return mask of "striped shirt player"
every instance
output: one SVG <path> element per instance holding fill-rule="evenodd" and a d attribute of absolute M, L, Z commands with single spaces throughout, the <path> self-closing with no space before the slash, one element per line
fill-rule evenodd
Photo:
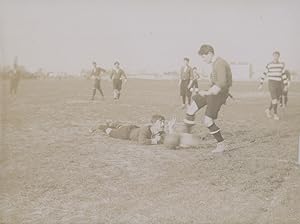
<path fill-rule="evenodd" d="M 265 71 L 262 76 L 261 78 L 260 85 L 259 89 L 261 89 L 265 78 L 267 77 L 268 81 L 268 86 L 271 98 L 271 102 L 269 107 L 265 111 L 267 117 L 271 118 L 271 112 L 273 108 L 274 115 L 274 119 L 279 121 L 279 117 L 277 111 L 278 104 L 280 96 L 281 96 L 284 88 L 284 91 L 287 87 L 288 82 L 287 77 L 285 73 L 285 65 L 284 63 L 279 61 L 280 54 L 278 51 L 274 51 L 276 52 L 273 52 L 273 61 L 267 64 Z M 282 83 L 283 85 L 285 87 L 282 87 Z"/>
<path fill-rule="evenodd" d="M 206 91 L 199 91 L 199 94 L 193 96 L 191 106 L 187 108 L 186 113 L 186 117 L 184 121 L 187 134 L 191 132 L 191 128 L 195 123 L 195 116 L 198 111 L 202 108 L 206 106 L 205 114 L 204 119 L 204 123 L 216 140 L 217 141 L 217 145 L 216 149 L 211 152 L 216 153 L 225 151 L 225 146 L 223 136 L 221 135 L 220 128 L 214 123 L 223 104 L 225 104 L 227 99 L 229 95 L 229 90 L 232 85 L 232 76 L 231 69 L 228 63 L 223 59 L 214 55 L 214 50 L 212 46 L 208 45 L 202 45 L 198 53 L 203 59 L 208 64 L 212 63 L 212 72 L 210 77 L 211 87 Z"/>
<path fill-rule="evenodd" d="M 120 64 L 117 60 L 114 64 L 115 68 L 113 69 L 111 74 L 110 77 L 112 79 L 113 85 L 113 94 L 114 100 L 118 100 L 120 98 L 122 86 L 122 79 L 124 78 L 126 83 L 127 79 L 127 77 L 125 73 L 120 67 Z"/>

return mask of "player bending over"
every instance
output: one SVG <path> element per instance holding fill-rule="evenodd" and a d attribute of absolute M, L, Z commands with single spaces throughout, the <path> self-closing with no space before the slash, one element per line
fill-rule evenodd
<path fill-rule="evenodd" d="M 219 110 L 221 109 L 221 107 L 226 101 L 229 95 L 229 90 L 232 85 L 232 75 L 230 67 L 228 63 L 224 59 L 215 56 L 213 47 L 209 45 L 202 45 L 198 53 L 202 58 L 208 64 L 212 63 L 212 72 L 210 77 L 211 87 L 206 91 L 199 91 L 199 94 L 192 97 L 192 101 L 191 105 L 187 108 L 186 113 L 186 118 L 184 119 L 185 127 L 185 132 L 190 133 L 192 128 L 195 124 L 195 116 L 198 111 L 205 106 L 206 106 L 205 114 L 204 119 L 204 123 L 216 140 L 217 141 L 217 145 L 216 149 L 211 152 L 216 153 L 225 151 L 224 139 L 220 131 L 220 129 L 215 123 L 215 119 L 217 119 Z"/>
<path fill-rule="evenodd" d="M 108 122 L 104 125 L 100 125 L 95 128 L 90 130 L 91 133 L 97 130 L 97 129 L 102 130 L 109 136 L 113 138 L 128 140 L 135 141 L 142 145 L 151 145 L 162 144 L 165 136 L 168 133 L 173 133 L 176 120 L 173 119 L 166 124 L 165 118 L 161 115 L 153 115 L 151 119 L 151 124 L 140 127 L 136 125 L 123 125 L 118 122 Z"/>
<path fill-rule="evenodd" d="M 280 52 L 276 51 L 274 52 L 273 53 L 273 61 L 267 64 L 266 69 L 261 78 L 259 89 L 262 89 L 262 87 L 265 77 L 269 78 L 268 79 L 268 85 L 271 98 L 271 102 L 269 108 L 266 109 L 265 112 L 268 118 L 271 118 L 271 112 L 273 108 L 274 115 L 273 116 L 274 120 L 279 120 L 279 116 L 278 115 L 277 110 L 279 99 L 282 93 L 282 91 L 287 91 L 287 83 L 288 85 L 287 77 L 285 73 L 285 65 L 284 63 L 279 61 L 280 56 Z M 282 84 L 282 82 L 284 86 L 282 89 Z"/>

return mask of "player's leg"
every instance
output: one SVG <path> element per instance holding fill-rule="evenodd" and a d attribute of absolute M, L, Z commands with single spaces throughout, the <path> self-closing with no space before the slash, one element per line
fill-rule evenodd
<path fill-rule="evenodd" d="M 120 99 L 122 86 L 122 80 L 119 80 L 118 85 L 118 90 L 117 99 Z"/>
<path fill-rule="evenodd" d="M 274 82 L 275 88 L 273 89 L 275 89 L 272 97 L 272 101 L 274 113 L 274 120 L 279 120 L 278 111 L 277 111 L 278 109 L 279 99 L 282 94 L 282 87 L 281 82 L 276 82 L 275 84 Z"/>
<path fill-rule="evenodd" d="M 188 106 L 186 112 L 186 116 L 184 120 L 184 125 L 185 129 L 184 132 L 186 133 L 190 133 L 192 128 L 195 124 L 195 116 L 198 111 L 207 104 L 206 99 L 207 98 L 199 95 L 196 95 L 192 98 L 191 105 Z"/>
<path fill-rule="evenodd" d="M 211 135 L 215 138 L 217 142 L 217 146 L 216 149 L 211 152 L 216 153 L 225 151 L 225 148 L 224 139 L 219 128 L 215 123 L 216 118 L 217 120 L 218 114 L 223 104 L 225 104 L 226 100 L 228 96 L 225 92 L 224 94 L 212 95 L 207 97 L 207 107 L 205 112 L 204 121 L 204 125 L 208 128 Z"/>
<path fill-rule="evenodd" d="M 103 90 L 102 92 L 100 80 L 97 80 L 96 88 L 99 92 L 101 94 L 102 98 L 104 97 Z"/>
<path fill-rule="evenodd" d="M 274 117 L 277 117 L 277 106 L 279 97 L 277 87 L 277 85 L 279 82 L 271 80 L 268 81 L 269 90 L 271 98 L 271 103 L 268 109 L 265 110 L 266 114 L 268 118 L 271 118 L 271 113 L 273 109 L 274 115 Z"/>
<path fill-rule="evenodd" d="M 286 107 L 288 102 L 288 91 L 286 90 L 287 91 L 283 91 L 282 97 L 283 103 L 282 101 L 283 107 Z"/>
<path fill-rule="evenodd" d="M 186 92 L 184 90 L 184 84 L 185 86 L 184 81 L 183 79 L 180 84 L 180 94 L 182 101 L 182 107 L 184 108 L 185 107 L 186 99 Z"/>
<path fill-rule="evenodd" d="M 94 80 L 93 88 L 92 91 L 92 95 L 91 100 L 94 100 L 96 94 L 97 86 L 97 80 Z"/>

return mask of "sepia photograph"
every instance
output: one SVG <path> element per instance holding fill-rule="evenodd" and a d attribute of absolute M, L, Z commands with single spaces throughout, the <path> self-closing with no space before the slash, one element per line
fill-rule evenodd
<path fill-rule="evenodd" d="M 300 66 L 298 53 L 300 49 L 300 2 L 296 0 L 226 0 L 52 0 L 0 0 L 0 224 L 255 224 L 300 224 Z"/>

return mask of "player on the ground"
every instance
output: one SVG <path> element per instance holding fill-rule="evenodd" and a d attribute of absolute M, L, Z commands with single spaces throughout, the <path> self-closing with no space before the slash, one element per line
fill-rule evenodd
<path fill-rule="evenodd" d="M 190 105 L 191 101 L 191 93 L 188 88 L 188 86 L 192 77 L 192 69 L 190 65 L 189 64 L 189 58 L 185 57 L 184 60 L 184 66 L 181 67 L 180 74 L 179 84 L 180 88 L 180 95 L 182 98 L 182 107 L 183 109 L 186 105 L 186 97 L 188 100 L 188 105 Z"/>
<path fill-rule="evenodd" d="M 96 62 L 93 62 L 93 67 L 91 75 L 92 79 L 94 79 L 94 84 L 93 89 L 92 96 L 91 100 L 94 100 L 96 93 L 97 89 L 99 91 L 102 97 L 102 99 L 104 99 L 104 95 L 102 90 L 101 87 L 101 76 L 103 72 L 106 72 L 106 70 L 102 68 L 97 66 Z"/>
<path fill-rule="evenodd" d="M 10 94 L 12 95 L 16 95 L 17 93 L 17 91 L 19 83 L 21 77 L 21 73 L 19 68 L 16 62 L 15 64 L 14 62 L 14 66 L 10 74 Z"/>
<path fill-rule="evenodd" d="M 291 76 L 290 72 L 286 68 L 285 73 L 285 74 L 287 78 L 287 84 L 286 88 L 283 80 L 282 83 L 282 93 L 279 100 L 280 104 L 281 107 L 285 108 L 287 107 L 288 99 L 288 90 L 290 86 Z"/>
<path fill-rule="evenodd" d="M 220 131 L 220 129 L 215 123 L 222 105 L 225 103 L 229 95 L 229 90 L 232 85 L 232 76 L 231 69 L 228 63 L 224 59 L 215 56 L 214 49 L 212 46 L 204 44 L 200 48 L 198 53 L 202 58 L 208 64 L 212 63 L 212 72 L 210 77 L 211 87 L 206 91 L 199 91 L 199 94 L 192 97 L 192 101 L 191 105 L 187 108 L 186 113 L 186 117 L 184 120 L 186 131 L 189 134 L 193 125 L 195 125 L 195 116 L 198 111 L 205 106 L 207 106 L 205 111 L 204 122 L 205 126 L 206 126 L 217 141 L 217 145 L 216 149 L 211 152 L 215 153 L 220 152 L 224 152 L 225 148 L 224 139 Z"/>
<path fill-rule="evenodd" d="M 115 68 L 113 69 L 111 74 L 110 77 L 112 79 L 113 85 L 113 96 L 114 100 L 118 100 L 120 98 L 122 86 L 122 80 L 124 79 L 125 82 L 127 82 L 127 77 L 125 73 L 120 67 L 120 64 L 117 60 L 114 64 Z"/>
<path fill-rule="evenodd" d="M 268 118 L 272 118 L 271 114 L 272 108 L 274 113 L 273 117 L 274 119 L 275 120 L 279 120 L 277 109 L 279 101 L 279 99 L 282 93 L 282 91 L 287 91 L 287 83 L 288 85 L 287 77 L 285 73 L 285 65 L 284 63 L 279 61 L 280 56 L 280 52 L 276 51 L 274 52 L 273 53 L 273 58 L 272 62 L 268 63 L 265 70 L 261 78 L 259 89 L 262 89 L 263 83 L 266 76 L 268 79 L 268 84 L 269 90 L 271 97 L 271 102 L 269 108 L 266 109 L 265 112 Z M 282 83 L 283 81 L 284 86 L 282 90 Z"/>
<path fill-rule="evenodd" d="M 153 115 L 151 119 L 151 123 L 147 125 L 140 127 L 136 125 L 123 125 L 119 122 L 108 121 L 103 125 L 99 125 L 95 128 L 91 129 L 90 132 L 93 132 L 97 130 L 101 130 L 105 132 L 109 136 L 113 138 L 128 140 L 135 141 L 142 145 L 151 145 L 162 144 L 165 136 L 167 132 L 172 133 L 173 132 L 176 120 L 173 119 L 166 124 L 165 118 L 161 115 Z"/>

